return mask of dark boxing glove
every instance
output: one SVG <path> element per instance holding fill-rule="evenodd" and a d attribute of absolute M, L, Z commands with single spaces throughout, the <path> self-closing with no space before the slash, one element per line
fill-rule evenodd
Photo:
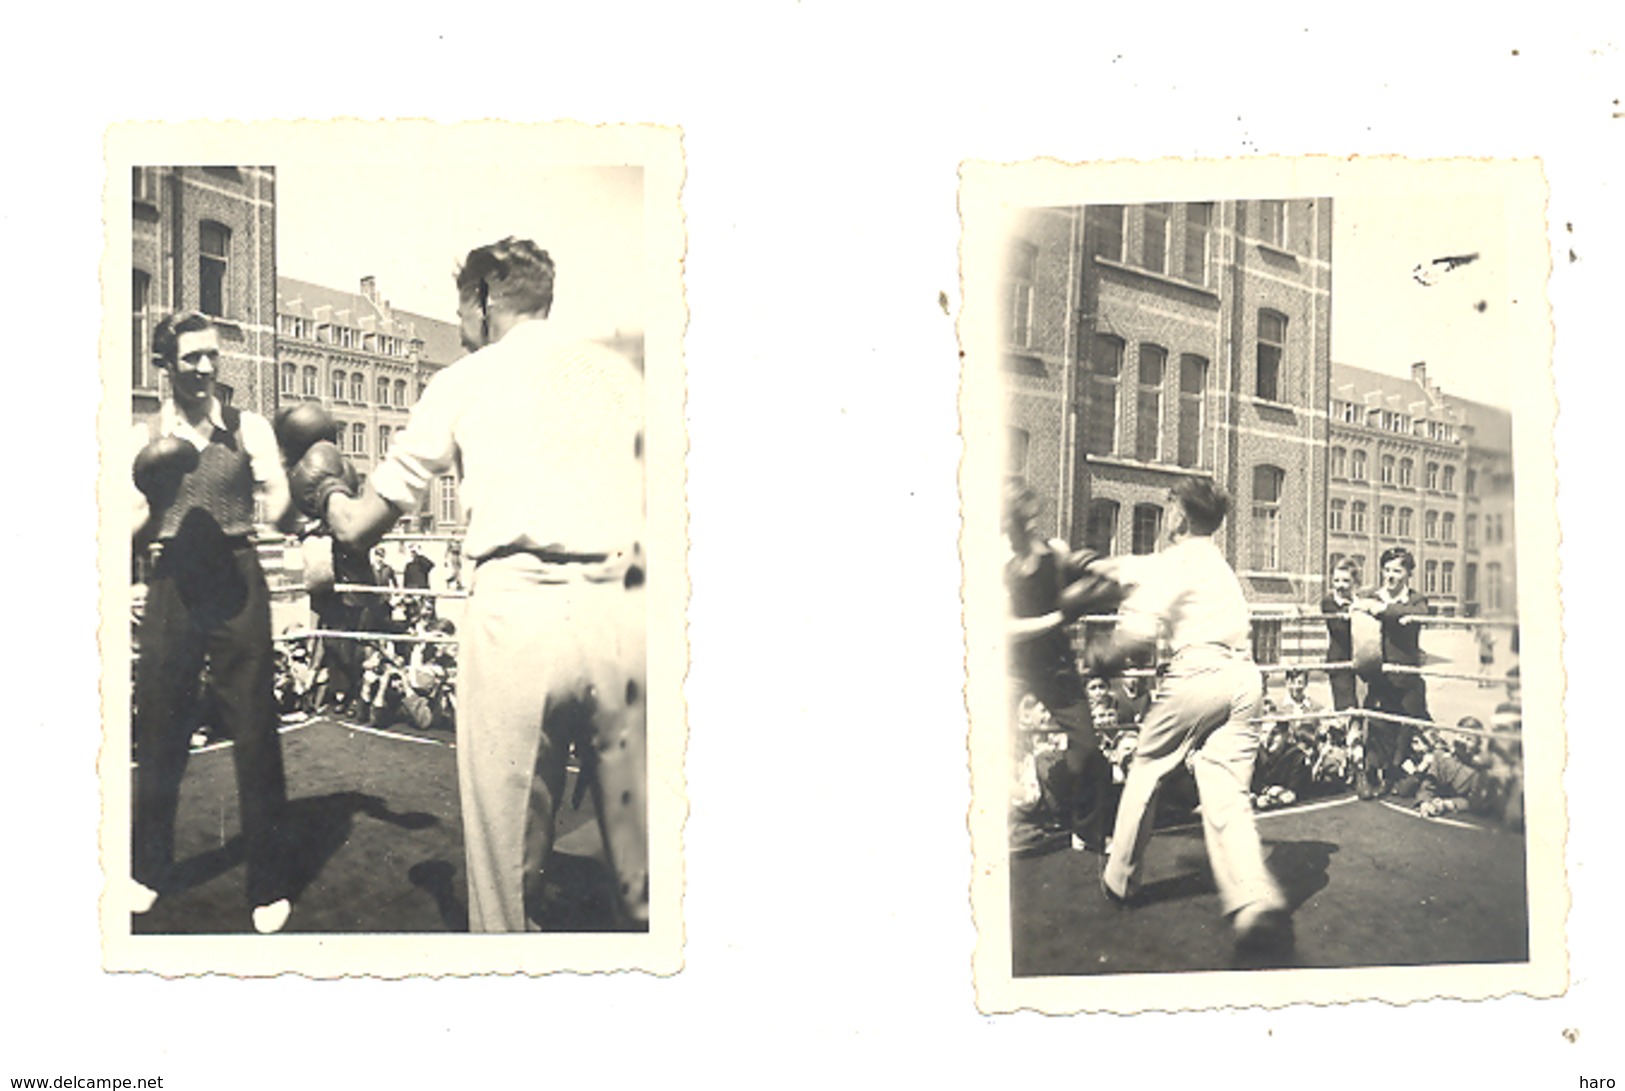
<path fill-rule="evenodd" d="M 324 441 L 337 444 L 339 425 L 321 406 L 314 403 L 301 403 L 286 408 L 279 412 L 275 420 L 274 429 L 278 444 L 283 453 L 284 462 L 290 466 L 300 461 L 308 450 L 316 443 Z"/>
<path fill-rule="evenodd" d="M 198 451 L 191 443 L 177 437 L 162 437 L 147 444 L 136 456 L 133 466 L 133 476 L 136 486 L 152 503 L 160 503 L 173 496 L 183 476 L 197 467 L 199 459 Z"/>
<path fill-rule="evenodd" d="M 316 519 L 324 519 L 328 501 L 336 492 L 350 497 L 356 494 L 356 474 L 335 444 L 322 440 L 311 445 L 289 472 L 290 491 L 295 505 L 306 516 Z"/>
<path fill-rule="evenodd" d="M 1116 611 L 1123 599 L 1123 588 L 1114 580 L 1096 570 L 1093 565 L 1101 557 L 1091 551 L 1080 551 L 1073 554 L 1063 565 L 1063 578 L 1070 578 L 1060 593 L 1059 607 L 1064 618 L 1069 622 L 1088 614 L 1110 614 Z"/>

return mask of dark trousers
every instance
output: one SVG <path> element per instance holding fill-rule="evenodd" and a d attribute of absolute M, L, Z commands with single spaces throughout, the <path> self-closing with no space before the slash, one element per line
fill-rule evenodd
<path fill-rule="evenodd" d="M 205 660 L 226 731 L 232 741 L 247 866 L 247 892 L 250 905 L 264 905 L 286 895 L 278 832 L 287 797 L 272 689 L 273 665 L 269 603 L 265 580 L 252 545 L 222 540 L 193 544 L 177 541 L 167 544 L 150 580 L 139 638 L 140 658 L 136 681 L 134 735 L 138 759 L 133 807 L 132 870 L 134 879 L 162 892 L 169 882 L 174 860 L 174 829 L 180 785 L 188 757 L 189 719 Z"/>
<path fill-rule="evenodd" d="M 1334 710 L 1339 711 L 1357 707 L 1355 676 L 1351 670 L 1330 670 L 1328 675 L 1332 696 Z"/>
<path fill-rule="evenodd" d="M 1410 756 L 1411 740 L 1417 729 L 1410 724 L 1398 724 L 1375 718 L 1368 718 L 1366 722 L 1365 761 L 1365 784 L 1373 789 L 1379 779 L 1386 779 L 1390 783 L 1399 779 L 1403 772 L 1397 766 Z M 1427 707 L 1425 682 L 1418 676 L 1386 673 L 1373 679 L 1368 685 L 1364 707 L 1398 714 L 1417 719 L 1431 719 Z"/>

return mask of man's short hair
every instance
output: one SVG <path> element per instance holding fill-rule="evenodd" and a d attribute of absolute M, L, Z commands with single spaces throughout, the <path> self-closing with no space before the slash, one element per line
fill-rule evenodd
<path fill-rule="evenodd" d="M 1185 514 L 1192 533 L 1201 536 L 1207 536 L 1216 532 L 1228 512 L 1230 501 L 1226 491 L 1207 478 L 1184 478 L 1171 489 L 1173 496 Z"/>
<path fill-rule="evenodd" d="M 1038 517 L 1041 507 L 1037 494 L 1029 487 L 1011 483 L 1005 485 L 1002 526 L 1005 531 L 1023 527 L 1029 522 Z"/>
<path fill-rule="evenodd" d="M 1299 668 L 1294 668 L 1286 671 L 1285 676 L 1285 680 L 1289 683 L 1295 680 L 1302 680 L 1306 682 L 1308 678 L 1308 672 Z"/>
<path fill-rule="evenodd" d="M 1413 554 L 1406 548 L 1402 546 L 1394 546 L 1382 551 L 1379 562 L 1379 568 L 1385 568 L 1391 561 L 1398 560 L 1404 565 L 1408 574 L 1414 573 L 1416 561 Z"/>
<path fill-rule="evenodd" d="M 172 313 L 158 322 L 152 333 L 152 356 L 154 364 L 161 368 L 172 368 L 176 362 L 180 334 L 218 328 L 210 316 L 196 310 Z"/>
<path fill-rule="evenodd" d="M 497 306 L 517 314 L 548 315 L 553 299 L 555 266 L 549 254 L 531 241 L 509 236 L 497 242 L 471 250 L 455 276 L 460 296 L 470 297 L 483 308 Z"/>
<path fill-rule="evenodd" d="M 1333 566 L 1332 570 L 1334 574 L 1341 571 L 1349 573 L 1352 578 L 1357 578 L 1358 574 L 1358 569 L 1354 562 L 1350 559 L 1341 559 Z"/>

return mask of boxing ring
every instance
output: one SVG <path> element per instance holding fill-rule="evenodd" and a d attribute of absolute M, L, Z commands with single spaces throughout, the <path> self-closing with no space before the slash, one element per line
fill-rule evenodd
<path fill-rule="evenodd" d="M 280 729 L 289 796 L 283 822 L 294 908 L 286 933 L 433 933 L 467 931 L 464 854 L 454 732 L 405 724 L 367 725 L 318 714 L 284 715 Z M 253 930 L 242 906 L 244 860 L 230 740 L 192 746 L 181 785 L 176 824 L 176 885 L 148 913 L 131 917 L 134 934 L 215 934 Z M 542 930 L 580 932 L 615 930 L 616 898 L 591 802 L 583 802 L 574 762 L 568 768 L 551 864 L 538 887 L 530 892 L 532 922 Z M 305 624 L 273 636 L 278 646 L 332 640 L 456 646 L 455 636 L 329 629 Z M 333 591 L 454 601 L 468 597 L 463 591 L 337 584 Z M 273 599 L 294 600 L 309 593 L 301 586 L 272 587 Z M 452 536 L 391 535 L 385 541 L 446 540 Z"/>
<path fill-rule="evenodd" d="M 1445 817 L 1423 817 L 1415 809 L 1387 799 L 1361 801 L 1350 788 L 1255 814 L 1268 867 L 1281 886 L 1295 917 L 1296 945 L 1281 967 L 1330 968 L 1521 962 L 1529 959 L 1526 843 L 1522 832 L 1465 812 Z M 1120 913 L 1097 892 L 1104 857 L 1070 849 L 1069 833 L 1054 834 L 1039 848 L 1010 856 L 1012 972 L 1018 977 L 1223 970 L 1237 968 L 1230 925 L 1219 913 L 1199 816 L 1178 805 L 1160 808 L 1136 910 Z M 1419 617 L 1410 622 L 1461 633 L 1453 657 L 1429 654 L 1421 667 L 1386 668 L 1428 679 L 1431 721 L 1362 709 L 1332 710 L 1325 670 L 1352 668 L 1353 664 L 1325 661 L 1323 641 L 1302 640 L 1297 653 L 1259 667 L 1272 680 L 1295 669 L 1310 672 L 1312 697 L 1327 708 L 1307 713 L 1280 711 L 1256 717 L 1261 725 L 1369 718 L 1463 735 L 1521 740 L 1521 735 L 1455 726 L 1460 715 L 1472 715 L 1489 725 L 1511 657 L 1498 661 L 1494 693 L 1482 688 L 1486 674 L 1462 669 L 1454 658 L 1478 663 L 1470 632 L 1480 626 L 1515 627 L 1510 620 Z M 1324 627 L 1326 614 L 1259 612 L 1254 621 Z M 1092 615 L 1078 620 L 1074 650 L 1118 620 L 1114 615 Z M 1120 671 L 1117 676 L 1156 677 L 1155 667 Z M 1012 729 L 1042 735 L 1057 732 L 1050 724 Z"/>

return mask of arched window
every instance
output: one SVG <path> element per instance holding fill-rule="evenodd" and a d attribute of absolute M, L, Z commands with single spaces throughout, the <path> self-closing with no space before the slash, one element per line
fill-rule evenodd
<path fill-rule="evenodd" d="M 1284 487 L 1285 470 L 1269 465 L 1257 465 L 1253 471 L 1252 568 L 1261 571 L 1278 571 L 1281 566 L 1280 528 L 1281 524 L 1281 504 Z"/>
<path fill-rule="evenodd" d="M 335 368 L 331 373 L 331 397 L 336 401 L 345 401 L 347 392 L 346 372 Z"/>
<path fill-rule="evenodd" d="M 1393 455 L 1382 455 L 1380 460 L 1379 473 L 1380 484 L 1389 485 L 1394 484 L 1395 479 L 1396 461 Z"/>
<path fill-rule="evenodd" d="M 1363 501 L 1355 501 L 1350 505 L 1349 520 L 1349 529 L 1351 533 L 1361 534 L 1367 531 L 1367 503 Z"/>
<path fill-rule="evenodd" d="M 1437 491 L 1439 488 L 1439 474 L 1440 468 L 1438 463 L 1434 462 L 1427 462 L 1425 472 L 1425 488 L 1430 491 Z"/>
<path fill-rule="evenodd" d="M 1434 560 L 1427 560 L 1424 566 L 1424 592 L 1428 594 L 1438 594 L 1438 562 Z"/>
<path fill-rule="evenodd" d="M 1443 542 L 1453 544 L 1456 539 L 1456 515 L 1452 512 L 1444 512 L 1442 516 L 1441 529 L 1441 537 Z"/>
<path fill-rule="evenodd" d="M 407 403 L 407 383 L 403 380 L 396 380 L 394 383 L 394 405 L 397 407 L 406 407 Z"/>
<path fill-rule="evenodd" d="M 1102 554 L 1112 554 L 1116 548 L 1119 507 L 1117 502 L 1105 499 L 1097 499 L 1090 502 L 1085 533 L 1085 543 L 1087 548 Z"/>
<path fill-rule="evenodd" d="M 1398 468 L 1398 484 L 1403 487 L 1412 487 L 1414 480 L 1414 461 L 1408 457 L 1400 460 Z"/>
<path fill-rule="evenodd" d="M 1444 561 L 1441 565 L 1440 593 L 1452 596 L 1455 592 L 1455 561 Z"/>
<path fill-rule="evenodd" d="M 1332 499 L 1329 505 L 1329 531 L 1340 532 L 1344 530 L 1347 505 L 1346 501 L 1342 499 Z"/>
<path fill-rule="evenodd" d="M 318 369 L 313 366 L 306 366 L 302 369 L 301 384 L 301 394 L 305 397 L 315 398 L 319 396 L 319 378 Z"/>
<path fill-rule="evenodd" d="M 1209 362 L 1203 357 L 1188 354 L 1181 357 L 1180 364 L 1179 426 L 1177 462 L 1180 466 L 1189 468 L 1200 467 L 1204 439 L 1205 417 L 1205 397 Z"/>
<path fill-rule="evenodd" d="M 1406 507 L 1401 507 L 1398 514 L 1397 536 L 1409 538 L 1414 534 L 1413 521 L 1413 509 Z"/>
<path fill-rule="evenodd" d="M 376 403 L 380 406 L 386 406 L 390 404 L 390 380 L 386 377 L 378 377 L 376 387 Z"/>
<path fill-rule="evenodd" d="M 355 422 L 350 426 L 351 440 L 351 452 L 357 454 L 367 454 L 366 433 L 366 427 L 363 423 Z"/>
<path fill-rule="evenodd" d="M 1265 309 L 1258 312 L 1258 337 L 1256 357 L 1256 396 L 1260 399 L 1279 402 L 1285 400 L 1283 367 L 1286 343 L 1287 317 L 1278 312 Z"/>
<path fill-rule="evenodd" d="M 1393 536 L 1395 532 L 1395 509 L 1393 505 L 1382 505 L 1379 510 L 1379 535 Z"/>
<path fill-rule="evenodd" d="M 1454 493 L 1455 487 L 1456 468 L 1452 465 L 1445 465 L 1442 469 L 1442 488 L 1445 493 Z"/>
<path fill-rule="evenodd" d="M 282 363 L 280 370 L 280 393 L 291 395 L 297 392 L 298 370 L 295 364 L 289 363 Z"/>
<path fill-rule="evenodd" d="M 1107 335 L 1096 335 L 1091 342 L 1087 378 L 1083 444 L 1086 453 L 1098 455 L 1111 455 L 1115 452 L 1118 385 L 1123 361 L 1124 343 L 1121 339 Z"/>
<path fill-rule="evenodd" d="M 199 308 L 203 313 L 214 316 L 225 316 L 229 304 L 230 260 L 231 230 L 224 225 L 211 221 L 201 221 L 199 227 Z"/>
<path fill-rule="evenodd" d="M 1167 352 L 1159 346 L 1151 344 L 1140 344 L 1139 349 L 1136 436 L 1136 459 L 1152 463 L 1160 458 L 1162 425 L 1161 421 L 1162 387 L 1165 375 Z"/>
<path fill-rule="evenodd" d="M 1134 554 L 1140 555 L 1154 553 L 1161 535 L 1163 514 L 1163 508 L 1154 504 L 1137 504 L 1133 511 L 1133 519 L 1131 549 Z"/>
<path fill-rule="evenodd" d="M 378 425 L 378 449 L 377 454 L 380 459 L 384 458 L 387 454 L 391 437 L 391 427 L 387 425 Z"/>
<path fill-rule="evenodd" d="M 1439 512 L 1430 510 L 1424 514 L 1424 539 L 1429 542 L 1438 541 L 1439 517 Z"/>
<path fill-rule="evenodd" d="M 1344 478 L 1347 474 L 1347 451 L 1343 447 L 1335 446 L 1330 449 L 1329 464 L 1329 475 L 1335 478 Z"/>
<path fill-rule="evenodd" d="M 350 400 L 359 404 L 365 404 L 365 375 L 360 371 L 351 373 L 350 380 Z"/>

